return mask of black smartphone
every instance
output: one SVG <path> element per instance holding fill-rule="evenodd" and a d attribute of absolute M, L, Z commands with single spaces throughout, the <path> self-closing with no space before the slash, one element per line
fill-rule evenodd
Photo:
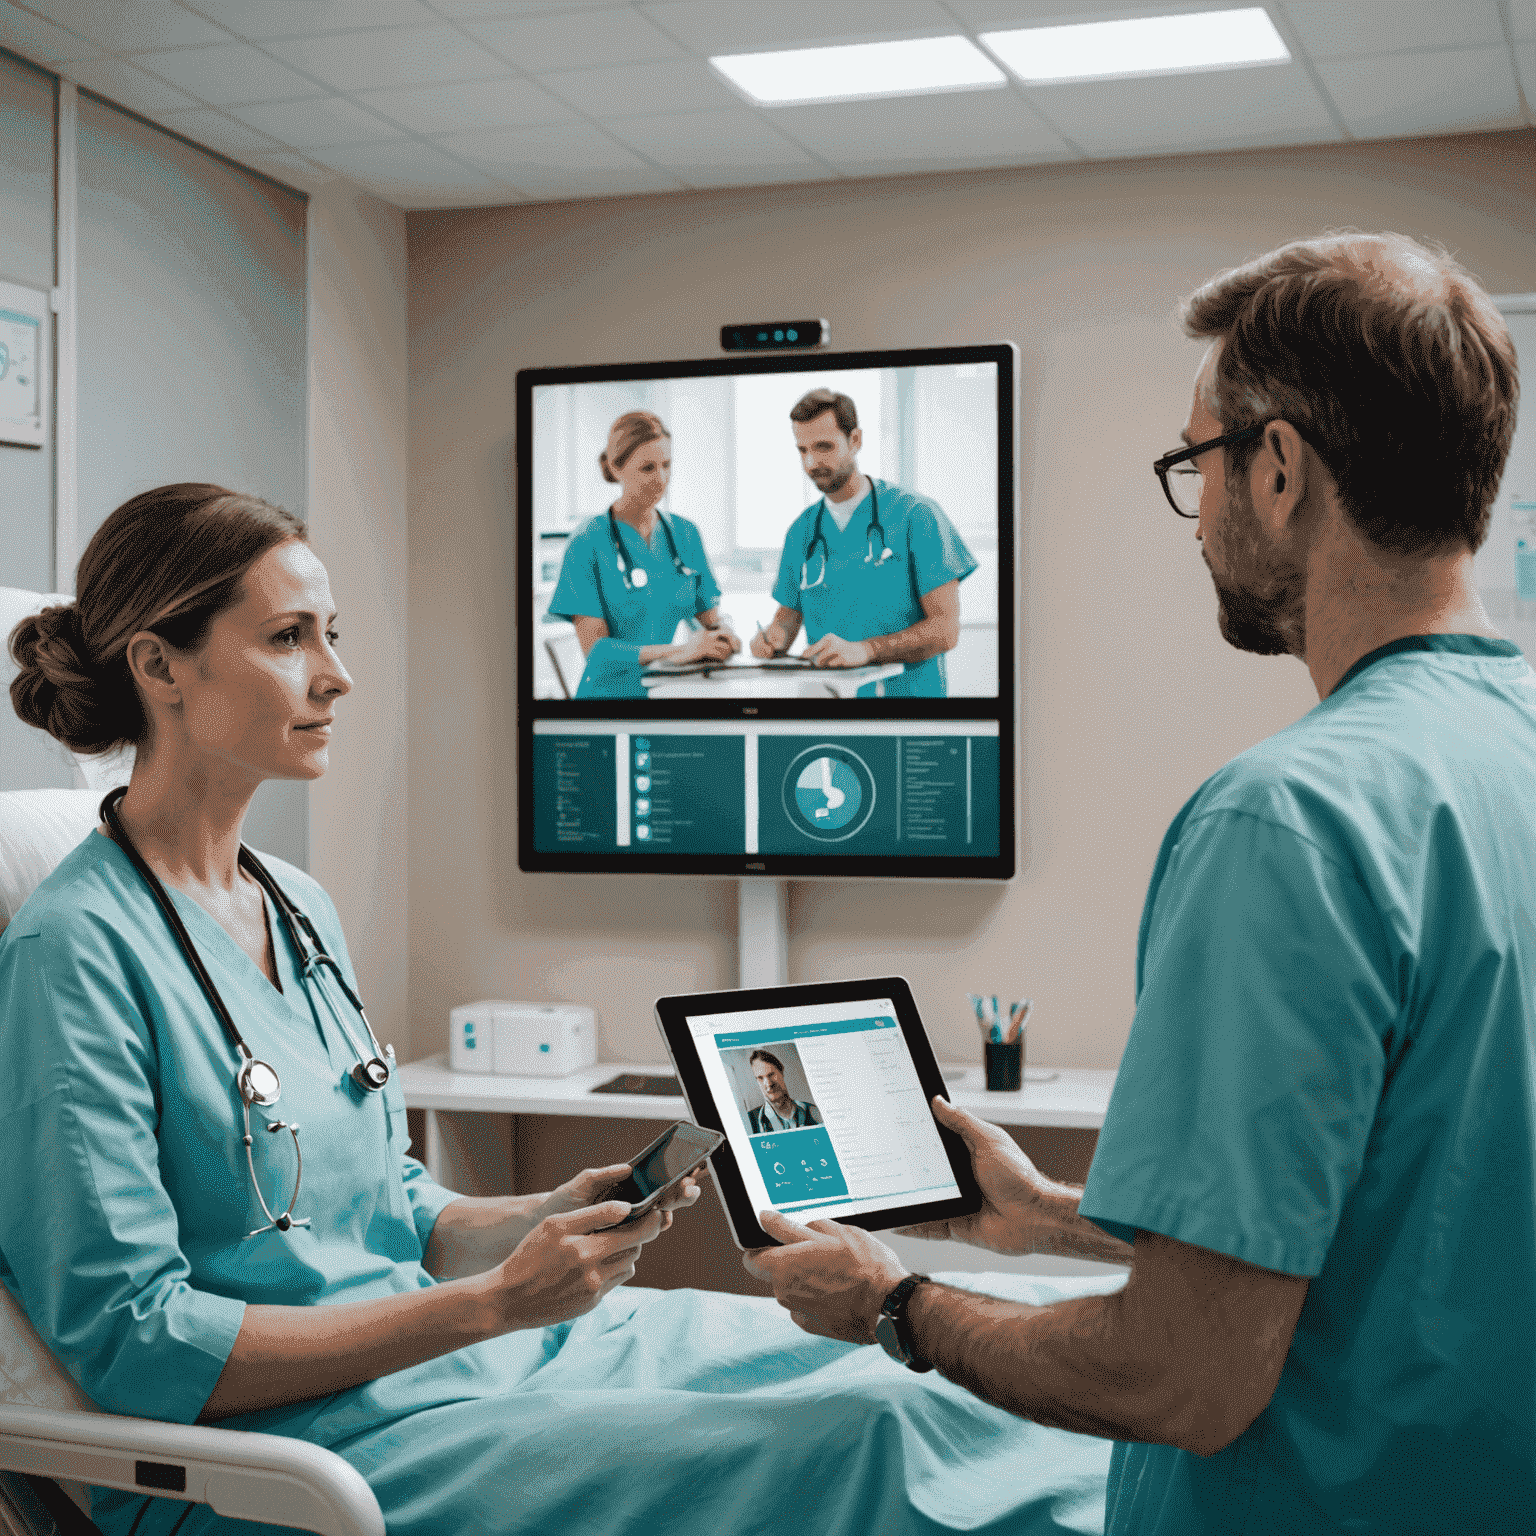
<path fill-rule="evenodd" d="M 723 1134 L 688 1122 L 676 1122 L 631 1161 L 632 1172 L 607 1193 L 605 1198 L 632 1202 L 632 1211 L 618 1226 L 631 1224 L 645 1216 L 662 1196 L 691 1172 L 725 1140 Z"/>

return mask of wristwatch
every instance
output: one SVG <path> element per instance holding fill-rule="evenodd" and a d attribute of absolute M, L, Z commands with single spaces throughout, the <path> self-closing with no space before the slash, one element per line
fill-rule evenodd
<path fill-rule="evenodd" d="M 921 1284 L 930 1281 L 931 1277 L 921 1274 L 910 1274 L 901 1280 L 884 1298 L 875 1330 L 878 1342 L 891 1357 L 916 1372 L 927 1372 L 934 1368 L 931 1363 L 919 1357 L 914 1347 L 906 1310 L 913 1291 Z"/>

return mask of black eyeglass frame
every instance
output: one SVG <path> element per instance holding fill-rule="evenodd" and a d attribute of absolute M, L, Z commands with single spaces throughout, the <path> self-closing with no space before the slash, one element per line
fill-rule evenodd
<path fill-rule="evenodd" d="M 1214 449 L 1238 445 L 1251 441 L 1260 435 L 1271 422 L 1267 420 L 1164 455 L 1153 463 L 1153 468 L 1171 508 L 1180 518 L 1198 519 L 1200 511 L 1186 512 L 1179 507 L 1172 494 L 1167 477 L 1173 467 Z"/>

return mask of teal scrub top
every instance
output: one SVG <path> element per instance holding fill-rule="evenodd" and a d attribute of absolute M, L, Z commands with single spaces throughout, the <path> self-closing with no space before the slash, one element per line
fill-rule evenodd
<path fill-rule="evenodd" d="M 716 607 L 721 595 L 696 525 L 677 514 L 660 514 L 650 541 L 621 519 L 613 520 L 632 570 L 646 571 L 645 586 L 625 586 L 606 511 L 590 519 L 568 542 L 548 612 L 550 617 L 571 620 L 580 614 L 605 620 L 609 643 L 589 654 L 577 698 L 645 697 L 638 652 L 645 646 L 670 644 L 679 622 Z M 660 518 L 666 517 L 681 563 L 698 574 L 698 580 L 678 573 Z"/>
<path fill-rule="evenodd" d="M 788 530 L 772 595 L 780 605 L 801 612 L 810 645 L 830 632 L 852 642 L 900 632 L 925 618 L 920 598 L 950 581 L 964 580 L 978 565 L 938 502 L 873 478 L 879 518 L 892 559 L 879 563 L 865 562 L 870 548 L 871 502 L 868 493 L 854 509 L 846 528 L 840 531 L 829 509 L 822 512 L 821 527 L 829 551 L 824 582 L 801 591 L 802 570 L 812 543 L 820 500 L 804 510 Z M 905 665 L 903 674 L 883 682 L 884 697 L 944 697 L 948 695 L 943 654 Z M 814 581 L 821 568 L 822 547 L 818 541 L 807 577 Z M 876 685 L 867 685 L 858 696 L 876 696 Z M 874 553 L 880 555 L 879 539 L 873 540 Z"/>
<path fill-rule="evenodd" d="M 406 1104 L 397 1077 L 381 1092 L 364 1095 L 347 1076 L 357 1057 L 299 969 L 278 916 L 269 912 L 281 994 L 211 915 L 175 889 L 169 894 L 252 1053 L 277 1069 L 282 1085 L 277 1106 L 252 1110 L 255 1167 L 270 1206 L 282 1210 L 292 1190 L 295 1150 L 289 1133 L 266 1134 L 262 1119 L 298 1122 L 304 1173 L 294 1216 L 311 1218 L 311 1227 L 246 1236 L 267 1223 L 248 1173 L 235 1077 L 239 1059 L 145 884 L 114 841 L 93 831 L 36 890 L 0 937 L 0 1159 L 16 1197 L 0 1202 L 0 1277 L 85 1394 L 108 1411 L 182 1423 L 194 1422 L 224 1367 L 248 1303 L 309 1304 L 375 1298 L 432 1284 L 420 1261 L 438 1214 L 452 1199 L 407 1152 Z M 296 868 L 269 857 L 276 881 L 310 917 L 356 989 L 335 909 L 320 886 Z M 314 1412 L 314 1404 L 271 1413 L 263 1425 L 277 1430 Z M 335 1006 L 351 1008 L 336 987 Z"/>
<path fill-rule="evenodd" d="M 1145 1229 L 1311 1281 L 1275 1395 L 1252 1427 L 1209 1459 L 1163 1445 L 1117 1444 L 1112 1459 L 1105 1530 L 1130 1536 L 1305 1536 L 1325 1532 L 1435 1533 L 1527 1529 L 1536 1506 L 1536 677 L 1509 641 L 1435 634 L 1396 641 L 1361 659 L 1324 702 L 1213 775 L 1175 817 L 1158 855 L 1139 931 L 1136 1013 L 1080 1210 L 1121 1239 Z"/>

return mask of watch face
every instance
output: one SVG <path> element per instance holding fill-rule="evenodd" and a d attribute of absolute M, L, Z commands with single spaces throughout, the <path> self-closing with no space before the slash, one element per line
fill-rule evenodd
<path fill-rule="evenodd" d="M 899 1336 L 895 1320 L 882 1314 L 878 1319 L 875 1328 L 877 1339 L 888 1355 L 902 1364 L 908 1364 L 911 1357 L 903 1345 Z"/>

